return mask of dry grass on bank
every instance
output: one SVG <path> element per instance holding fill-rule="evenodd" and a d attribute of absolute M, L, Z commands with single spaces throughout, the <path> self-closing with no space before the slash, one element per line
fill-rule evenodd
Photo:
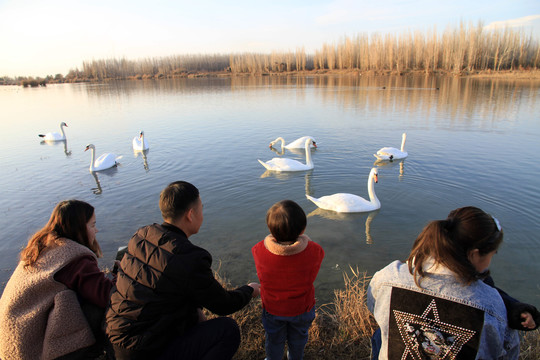
<path fill-rule="evenodd" d="M 521 341 L 520 348 L 520 353 L 519 360 L 536 360 L 540 359 L 540 328 L 533 331 L 526 332 L 524 336 Z"/>
<path fill-rule="evenodd" d="M 316 317 L 310 329 L 308 343 L 305 350 L 305 359 L 370 359 L 370 337 L 377 325 L 366 305 L 366 292 L 369 279 L 364 273 L 352 269 L 352 274 L 344 274 L 345 287 L 341 290 L 335 290 L 333 303 L 318 306 L 316 313 Z M 230 316 L 238 322 L 241 329 L 242 341 L 234 360 L 261 359 L 265 359 L 264 340 L 264 331 L 261 320 L 261 300 L 257 299 L 241 310 Z M 222 278 L 216 272 L 216 278 L 228 288 L 232 288 L 229 283 Z M 214 316 L 207 313 L 208 318 Z"/>
<path fill-rule="evenodd" d="M 370 359 L 370 338 L 377 325 L 366 304 L 367 289 L 370 278 L 367 274 L 351 268 L 351 274 L 344 273 L 344 289 L 334 290 L 334 299 L 332 303 L 319 306 L 316 311 L 316 318 L 310 329 L 308 343 L 305 350 L 305 359 Z M 237 360 L 265 359 L 264 340 L 264 331 L 261 320 L 261 300 L 257 299 L 241 310 L 230 316 L 238 322 L 241 330 L 242 338 L 240 348 L 233 359 Z M 540 352 L 540 330 L 522 333 L 520 360 L 538 360 Z M 231 285 L 216 272 L 216 277 L 226 288 L 231 289 Z M 214 315 L 207 313 L 208 318 L 214 317 Z"/>

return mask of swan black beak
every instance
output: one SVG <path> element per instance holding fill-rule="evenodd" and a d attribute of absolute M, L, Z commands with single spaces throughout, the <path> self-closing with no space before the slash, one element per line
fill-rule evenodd
<path fill-rule="evenodd" d="M 374 178 L 375 183 L 378 183 L 378 175 L 376 174 L 375 173 Z"/>
<path fill-rule="evenodd" d="M 312 143 L 315 148 L 317 148 L 316 142 L 314 140 Z"/>

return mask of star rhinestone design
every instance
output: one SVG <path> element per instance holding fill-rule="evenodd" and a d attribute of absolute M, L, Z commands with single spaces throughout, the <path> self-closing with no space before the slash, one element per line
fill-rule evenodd
<path fill-rule="evenodd" d="M 413 360 L 434 359 L 455 359 L 463 346 L 475 335 L 475 331 L 443 322 L 440 320 L 435 299 L 433 299 L 423 313 L 420 315 L 408 313 L 396 310 L 393 311 L 399 331 L 405 345 L 405 350 L 401 359 L 404 360 L 410 356 Z M 433 317 L 427 317 L 431 313 Z"/>

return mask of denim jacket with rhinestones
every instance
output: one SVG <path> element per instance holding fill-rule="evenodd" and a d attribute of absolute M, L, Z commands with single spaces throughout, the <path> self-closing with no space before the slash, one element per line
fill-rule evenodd
<path fill-rule="evenodd" d="M 483 311 L 483 325 L 478 339 L 476 359 L 518 359 L 519 353 L 519 337 L 517 331 L 508 328 L 506 310 L 503 302 L 497 290 L 479 280 L 469 285 L 459 282 L 454 273 L 440 265 L 433 267 L 433 263 L 424 267 L 426 275 L 420 282 L 421 288 L 416 285 L 413 277 L 409 272 L 408 265 L 399 261 L 394 261 L 383 269 L 375 273 L 368 288 L 367 301 L 368 308 L 373 314 L 381 329 L 382 343 L 378 359 L 388 359 L 389 335 L 393 330 L 389 329 L 390 317 L 390 304 L 393 288 L 409 290 L 441 299 L 468 306 Z M 444 323 L 444 318 L 439 320 Z M 399 337 L 394 338 L 402 341 Z M 405 326 L 409 327 L 408 322 Z"/>

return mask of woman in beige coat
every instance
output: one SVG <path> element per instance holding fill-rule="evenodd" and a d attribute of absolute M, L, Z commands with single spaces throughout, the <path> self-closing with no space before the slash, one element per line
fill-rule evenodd
<path fill-rule="evenodd" d="M 4 360 L 15 359 L 45 359 L 89 357 L 103 353 L 103 334 L 101 326 L 105 308 L 109 300 L 113 282 L 98 268 L 97 257 L 101 255 L 101 250 L 95 236 L 97 232 L 94 209 L 90 204 L 77 200 L 68 200 L 61 202 L 55 207 L 47 224 L 31 237 L 26 247 L 22 250 L 19 263 L 7 284 L 0 300 L 0 358 Z"/>

